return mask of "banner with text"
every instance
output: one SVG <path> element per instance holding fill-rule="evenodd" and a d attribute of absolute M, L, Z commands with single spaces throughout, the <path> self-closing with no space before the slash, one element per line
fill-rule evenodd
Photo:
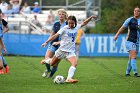
<path fill-rule="evenodd" d="M 88 34 L 84 36 L 86 37 L 81 38 L 80 52 L 80 56 L 113 56 L 128 56 L 128 53 L 125 46 L 125 40 L 126 34 L 122 35 L 119 36 L 117 41 L 114 41 L 113 38 L 114 35 L 112 34 Z M 41 44 L 46 41 L 49 36 L 50 35 L 27 35 L 9 34 L 9 33 L 5 35 L 3 39 L 6 47 L 7 49 L 7 53 L 9 54 L 18 55 L 35 56 L 44 56 L 46 52 L 47 48 L 47 47 L 43 48 L 42 49 Z M 139 54 L 138 56 L 140 56 Z"/>

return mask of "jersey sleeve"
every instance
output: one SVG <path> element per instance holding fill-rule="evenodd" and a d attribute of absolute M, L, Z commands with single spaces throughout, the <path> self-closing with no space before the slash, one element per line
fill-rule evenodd
<path fill-rule="evenodd" d="M 7 26 L 8 23 L 3 19 L 2 18 L 2 22 L 4 26 Z"/>
<path fill-rule="evenodd" d="M 63 34 L 64 30 L 65 32 L 66 26 L 64 26 L 64 27 L 60 29 L 57 33 L 60 35 Z"/>
<path fill-rule="evenodd" d="M 128 28 L 129 23 L 132 18 L 133 17 L 126 19 L 122 26 L 125 26 L 123 27 Z"/>

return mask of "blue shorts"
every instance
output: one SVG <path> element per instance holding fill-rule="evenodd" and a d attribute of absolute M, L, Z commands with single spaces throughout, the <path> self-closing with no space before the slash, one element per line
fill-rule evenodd
<path fill-rule="evenodd" d="M 51 52 L 55 53 L 55 52 L 58 48 L 52 45 L 49 45 L 47 50 L 51 51 Z"/>
<path fill-rule="evenodd" d="M 134 50 L 136 50 L 137 53 L 139 50 L 139 44 L 138 43 L 134 43 L 129 41 L 125 41 L 127 42 L 125 43 L 127 51 Z"/>

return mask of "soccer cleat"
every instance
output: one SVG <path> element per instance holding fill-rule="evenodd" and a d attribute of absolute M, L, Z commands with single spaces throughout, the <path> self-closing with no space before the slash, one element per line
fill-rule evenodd
<path fill-rule="evenodd" d="M 45 70 L 43 74 L 42 75 L 43 78 L 47 77 L 48 75 L 51 71 Z"/>
<path fill-rule="evenodd" d="M 0 74 L 4 74 L 4 71 L 2 70 L 0 70 Z"/>
<path fill-rule="evenodd" d="M 140 77 L 140 74 L 139 76 L 137 72 L 136 74 L 135 72 L 134 77 Z"/>
<path fill-rule="evenodd" d="M 79 81 L 75 79 L 68 79 L 64 81 L 67 83 L 77 83 Z"/>
<path fill-rule="evenodd" d="M 9 72 L 9 66 L 6 66 L 5 71 L 6 74 L 10 73 Z"/>
<path fill-rule="evenodd" d="M 130 77 L 132 75 L 128 74 L 125 74 L 126 77 Z"/>
<path fill-rule="evenodd" d="M 51 72 L 52 71 L 50 71 L 47 76 L 47 78 L 52 78 L 51 74 L 50 76 Z"/>
<path fill-rule="evenodd" d="M 42 60 L 41 60 L 40 64 L 43 64 L 41 65 L 45 64 L 45 59 L 44 59 Z"/>

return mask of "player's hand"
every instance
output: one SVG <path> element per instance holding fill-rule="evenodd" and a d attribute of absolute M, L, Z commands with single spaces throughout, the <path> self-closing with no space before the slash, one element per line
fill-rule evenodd
<path fill-rule="evenodd" d="M 61 43 L 59 42 L 55 42 L 51 45 L 59 45 Z"/>
<path fill-rule="evenodd" d="M 45 47 L 47 44 L 45 41 L 41 46 L 41 47 Z"/>
<path fill-rule="evenodd" d="M 94 15 L 90 16 L 95 19 L 98 17 Z"/>
<path fill-rule="evenodd" d="M 116 34 L 114 37 L 115 42 L 117 40 L 118 36 Z"/>

